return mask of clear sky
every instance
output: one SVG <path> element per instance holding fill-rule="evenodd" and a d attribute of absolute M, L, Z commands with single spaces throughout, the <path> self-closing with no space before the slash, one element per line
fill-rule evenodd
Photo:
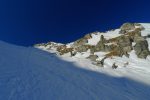
<path fill-rule="evenodd" d="M 28 46 L 38 43 L 52 41 L 65 43 L 73 41 L 79 38 L 88 33 L 95 31 L 105 31 L 111 29 L 118 28 L 122 23 L 127 22 L 145 22 L 150 23 L 150 0 L 0 0 L 0 40 L 19 45 Z"/>

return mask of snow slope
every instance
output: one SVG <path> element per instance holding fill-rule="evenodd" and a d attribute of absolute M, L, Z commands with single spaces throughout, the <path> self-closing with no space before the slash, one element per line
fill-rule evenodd
<path fill-rule="evenodd" d="M 30 47 L 27 48 L 18 46 L 11 45 L 0 41 L 0 100 L 150 100 L 150 95 L 149 97 L 150 90 L 150 86 L 130 79 L 123 77 L 117 77 L 90 70 L 85 69 L 80 67 L 73 62 L 69 61 L 66 61 L 59 57 L 54 54 L 52 54 Z"/>
<path fill-rule="evenodd" d="M 147 57 L 147 59 L 140 59 L 135 55 L 135 51 L 133 49 L 131 53 L 130 51 L 130 56 L 129 58 L 125 57 L 114 57 L 111 59 L 107 58 L 104 63 L 104 68 L 99 68 L 99 67 L 92 64 L 92 61 L 91 61 L 85 58 L 88 57 L 90 55 L 90 51 L 89 50 L 86 52 L 78 52 L 75 56 L 71 57 L 69 56 L 71 55 L 67 54 L 63 56 L 59 57 L 60 58 L 66 61 L 74 62 L 78 67 L 94 71 L 117 77 L 124 77 L 129 78 L 136 81 L 142 82 L 142 83 L 150 85 L 150 56 Z M 88 44 L 91 45 L 96 45 L 100 40 L 100 36 L 102 35 L 107 39 L 113 38 L 122 35 L 120 34 L 119 33 L 120 29 L 115 29 L 117 30 L 108 31 L 104 33 L 96 32 L 98 33 L 92 33 L 92 38 L 90 39 L 88 39 Z M 146 23 L 141 23 L 141 24 L 145 29 L 144 31 L 143 29 L 141 35 L 144 36 L 148 36 L 146 35 L 150 34 L 150 24 Z M 107 52 L 95 52 L 96 55 L 100 57 L 96 60 L 101 60 Z M 112 69 L 112 64 L 115 62 L 119 67 L 115 70 Z M 147 39 L 149 46 L 149 50 L 150 48 L 150 38 L 147 38 Z M 41 47 L 40 49 L 45 50 L 45 47 Z M 54 52 L 51 50 L 46 50 L 46 51 L 50 52 Z M 130 63 L 124 67 L 127 62 Z M 69 46 L 73 44 L 73 43 L 70 44 L 68 43 Z M 109 45 L 108 43 L 107 45 Z M 134 43 L 133 44 L 134 46 Z"/>

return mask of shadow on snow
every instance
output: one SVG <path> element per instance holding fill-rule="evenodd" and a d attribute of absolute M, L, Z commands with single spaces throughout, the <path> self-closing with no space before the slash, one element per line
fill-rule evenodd
<path fill-rule="evenodd" d="M 76 67 L 72 62 L 67 62 L 60 59 L 56 56 L 52 54 L 33 48 L 29 47 L 29 48 L 22 47 L 9 45 L 10 44 L 0 43 L 0 100 L 150 100 L 150 95 L 149 97 L 150 90 L 150 86 L 125 78 L 118 78 L 110 76 L 104 74 L 91 71 Z"/>

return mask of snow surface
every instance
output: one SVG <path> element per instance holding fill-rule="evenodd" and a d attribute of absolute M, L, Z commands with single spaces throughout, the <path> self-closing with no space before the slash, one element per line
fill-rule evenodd
<path fill-rule="evenodd" d="M 35 48 L 29 47 L 25 47 L 17 46 L 5 43 L 0 41 L 0 100 L 150 100 L 150 65 L 150 56 L 147 57 L 147 59 L 138 59 L 133 50 L 130 54 L 130 58 L 122 57 L 116 57 L 110 58 L 105 60 L 104 69 L 91 64 L 93 62 L 85 58 L 90 55 L 90 51 L 79 53 L 75 57 L 71 57 L 67 54 L 59 57 L 56 53 L 55 48 L 40 46 L 39 48 L 43 50 L 40 50 Z M 97 34 L 99 37 L 92 35 L 92 39 L 88 40 L 89 44 L 96 45 L 101 34 L 105 35 L 104 37 L 108 39 L 118 36 L 119 29 L 113 31 L 109 31 L 106 33 L 101 33 Z M 142 24 L 146 29 L 142 31 L 142 35 L 145 36 L 150 32 L 150 24 Z M 99 56 L 98 60 L 102 59 L 107 52 L 95 52 Z M 119 66 L 117 69 L 112 69 L 111 67 L 114 62 Z M 147 38 L 149 45 L 150 43 L 149 37 Z M 127 61 L 129 65 L 124 66 Z M 70 47 L 72 43 L 67 45 Z"/>
<path fill-rule="evenodd" d="M 73 62 L 68 62 L 63 60 L 59 57 L 54 54 L 52 54 L 33 48 L 29 47 L 27 48 L 23 47 L 15 46 L 2 42 L 0 42 L 0 96 L 0 100 L 150 100 L 149 92 L 150 94 L 150 86 L 141 83 L 124 77 L 115 77 L 104 74 L 99 72 L 95 72 L 91 70 L 87 70 L 79 67 Z"/>

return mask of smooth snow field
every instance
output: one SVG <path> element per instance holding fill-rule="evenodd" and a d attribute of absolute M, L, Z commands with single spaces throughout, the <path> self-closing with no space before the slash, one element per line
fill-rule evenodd
<path fill-rule="evenodd" d="M 30 47 L 29 48 L 11 45 L 0 41 L 0 100 L 150 100 L 150 85 L 134 80 L 123 77 L 117 77 L 103 73 L 85 69 L 76 65 L 75 63 L 63 60 L 54 54 L 48 53 L 47 52 Z M 140 70 L 139 73 L 140 75 Z"/>

